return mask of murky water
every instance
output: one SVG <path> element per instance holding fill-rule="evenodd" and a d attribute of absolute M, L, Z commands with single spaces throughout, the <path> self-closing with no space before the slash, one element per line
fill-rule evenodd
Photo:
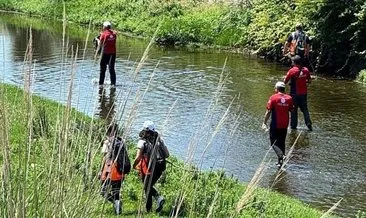
<path fill-rule="evenodd" d="M 99 65 L 95 59 L 90 38 L 84 51 L 87 29 L 76 27 L 68 28 L 67 41 L 62 41 L 62 24 L 10 15 L 0 14 L 0 44 L 1 80 L 9 84 L 23 85 L 23 63 L 29 37 L 29 27 L 33 26 L 33 89 L 36 94 L 64 103 L 67 99 L 67 89 L 71 76 L 70 65 L 62 65 L 62 46 L 64 42 L 68 50 L 67 63 L 71 63 L 71 53 L 76 51 L 77 45 L 79 50 L 75 73 L 73 106 L 79 110 L 92 116 L 107 117 L 112 114 L 120 118 L 122 124 L 129 116 L 136 95 L 144 98 L 138 108 L 130 133 L 135 138 L 144 120 L 151 119 L 155 121 L 162 132 L 171 151 L 183 159 L 187 157 L 189 144 L 198 143 L 195 159 L 200 160 L 204 151 L 202 166 L 206 169 L 224 167 L 227 173 L 239 178 L 243 181 L 249 181 L 269 147 L 268 133 L 264 133 L 260 128 L 265 110 L 265 105 L 273 90 L 273 84 L 285 74 L 287 68 L 237 54 L 231 54 L 216 52 L 199 52 L 186 49 L 173 49 L 153 47 L 145 64 L 135 80 L 133 70 L 147 45 L 146 41 L 119 36 L 116 67 L 118 84 L 116 88 L 105 87 L 103 92 L 95 83 L 98 77 Z M 343 216 L 353 216 L 359 210 L 366 211 L 366 110 L 366 87 L 354 82 L 318 78 L 310 85 L 309 108 L 314 125 L 314 132 L 307 132 L 301 117 L 299 131 L 288 133 L 287 148 L 291 146 L 300 132 L 302 132 L 284 177 L 275 187 L 278 191 L 300 199 L 319 209 L 326 210 L 343 197 L 343 200 L 336 212 Z M 206 146 L 217 123 L 224 114 L 234 98 L 239 98 L 232 103 L 231 110 L 220 130 L 206 150 Z M 212 101 L 218 88 L 220 77 L 226 57 L 227 61 L 224 75 L 229 72 L 219 101 Z M 267 188 L 273 181 L 276 171 L 275 167 L 269 169 L 262 183 Z M 275 163 L 275 155 L 271 152 L 271 156 Z M 142 95 L 152 79 L 146 93 Z M 208 114 L 209 106 L 214 105 Z M 98 32 L 93 31 L 92 37 Z"/>

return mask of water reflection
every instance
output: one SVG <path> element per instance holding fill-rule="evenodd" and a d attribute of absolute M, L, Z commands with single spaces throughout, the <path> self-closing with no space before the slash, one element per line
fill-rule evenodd
<path fill-rule="evenodd" d="M 53 44 L 55 39 L 51 33 L 46 32 L 35 29 L 25 28 L 20 28 L 14 25 L 8 25 L 7 27 L 9 35 L 14 39 L 11 43 L 13 48 L 12 49 L 13 53 L 12 56 L 15 62 L 22 62 L 24 59 L 24 53 L 27 49 L 30 37 L 30 31 L 32 32 L 32 43 L 33 53 L 37 58 L 37 62 L 43 62 L 47 60 L 54 55 L 54 48 Z"/>
<path fill-rule="evenodd" d="M 96 115 L 105 120 L 106 120 L 107 123 L 111 123 L 116 113 L 115 99 L 116 97 L 116 87 L 105 88 L 102 86 L 100 86 L 98 92 L 98 100 L 99 104 L 98 111 Z M 107 91 L 109 91 L 108 95 Z"/>

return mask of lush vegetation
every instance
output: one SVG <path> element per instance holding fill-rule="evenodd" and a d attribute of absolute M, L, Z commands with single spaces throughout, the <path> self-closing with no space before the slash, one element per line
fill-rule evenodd
<path fill-rule="evenodd" d="M 358 77 L 358 81 L 363 82 L 361 83 L 366 83 L 366 70 L 362 70 L 359 74 Z"/>
<path fill-rule="evenodd" d="M 310 58 L 312 65 L 316 66 L 317 71 L 329 75 L 355 77 L 360 70 L 366 68 L 366 44 L 366 2 L 362 0 L 348 0 L 344 1 L 330 0 L 248 0 L 226 1 L 182 0 L 171 0 L 167 1 L 155 0 L 138 0 L 134 1 L 124 0 L 89 0 L 85 1 L 71 0 L 1 0 L 0 7 L 6 9 L 19 11 L 51 18 L 62 19 L 63 3 L 65 1 L 67 20 L 85 24 L 91 22 L 96 25 L 100 25 L 104 20 L 111 20 L 117 29 L 143 36 L 150 36 L 154 33 L 157 26 L 161 26 L 157 39 L 158 43 L 170 45 L 179 45 L 196 44 L 208 46 L 217 46 L 229 48 L 245 48 L 256 51 L 261 55 L 271 59 L 282 60 L 282 45 L 289 33 L 293 31 L 295 23 L 302 22 L 308 34 L 313 40 L 313 52 Z"/>
<path fill-rule="evenodd" d="M 82 217 L 113 216 L 113 210 L 110 204 L 105 202 L 99 194 L 100 186 L 96 175 L 99 170 L 101 158 L 99 154 L 100 146 L 106 127 L 104 121 L 92 119 L 70 108 L 68 104 L 64 106 L 39 97 L 33 96 L 28 92 L 12 86 L 1 84 L 0 118 L 1 124 L 1 155 L 0 161 L 3 167 L 0 203 L 0 213 L 8 217 L 24 215 L 30 217 L 42 216 L 47 217 Z M 200 172 L 196 168 L 185 165 L 173 157 L 165 175 L 160 181 L 158 186 L 167 200 L 163 215 L 171 215 L 172 209 L 179 208 L 179 216 L 201 217 L 205 216 L 224 217 L 231 215 L 235 217 L 319 217 L 320 213 L 297 200 L 263 189 L 258 189 L 254 186 L 244 186 L 234 179 L 226 177 L 223 172 Z M 137 214 L 142 201 L 142 185 L 136 173 L 132 172 L 126 179 L 123 188 L 123 215 L 134 217 Z M 131 158 L 135 152 L 133 143 L 129 143 L 129 152 Z M 156 214 L 146 214 L 152 217 Z M 248 189 L 253 191 L 248 194 Z"/>

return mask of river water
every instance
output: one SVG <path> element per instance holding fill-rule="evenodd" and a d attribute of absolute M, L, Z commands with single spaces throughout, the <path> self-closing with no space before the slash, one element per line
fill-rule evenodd
<path fill-rule="evenodd" d="M 194 161 L 205 169 L 217 169 L 224 168 L 228 175 L 233 175 L 246 183 L 250 180 L 269 147 L 268 133 L 263 132 L 260 127 L 262 122 L 266 103 L 273 90 L 274 83 L 283 77 L 288 68 L 239 54 L 233 54 L 216 51 L 196 51 L 192 49 L 165 48 L 153 46 L 143 67 L 135 77 L 133 71 L 149 42 L 119 35 L 116 66 L 117 76 L 117 88 L 111 88 L 107 85 L 103 90 L 96 85 L 99 69 L 90 40 L 84 51 L 88 29 L 75 26 L 67 27 L 66 46 L 69 54 L 65 59 L 67 63 L 71 63 L 71 53 L 79 47 L 78 59 L 75 70 L 73 106 L 80 111 L 93 116 L 106 118 L 110 115 L 116 115 L 121 123 L 125 123 L 131 111 L 135 113 L 130 134 L 135 140 L 144 120 L 149 119 L 154 120 L 164 137 L 172 153 L 184 160 L 190 157 L 190 147 L 194 147 Z M 366 87 L 353 81 L 335 80 L 317 77 L 310 86 L 308 100 L 314 131 L 307 132 L 301 115 L 299 130 L 288 132 L 287 149 L 293 144 L 297 136 L 301 133 L 284 178 L 273 187 L 280 192 L 299 199 L 321 210 L 326 210 L 339 200 L 343 199 L 336 213 L 342 216 L 354 216 L 358 210 L 366 211 Z M 34 93 L 62 103 L 66 103 L 68 86 L 71 75 L 69 66 L 62 64 L 62 23 L 22 17 L 18 15 L 0 14 L 0 42 L 1 80 L 7 83 L 23 86 L 24 55 L 27 47 L 30 26 L 32 26 L 33 52 L 33 81 L 32 88 Z M 270 152 L 273 164 L 268 170 L 261 184 L 264 188 L 270 186 L 276 173 L 274 152 Z M 219 98 L 215 98 L 221 74 L 225 78 Z M 225 121 L 211 140 L 217 124 L 223 116 Z M 135 109 L 134 103 L 135 96 L 140 96 L 141 104 Z M 98 32 L 93 30 L 90 36 L 95 36 Z M 225 117 L 225 112 L 230 107 L 229 113 Z M 222 71 L 226 59 L 226 67 Z"/>

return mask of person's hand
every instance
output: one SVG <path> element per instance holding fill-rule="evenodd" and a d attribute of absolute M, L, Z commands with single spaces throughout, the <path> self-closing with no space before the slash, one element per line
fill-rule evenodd
<path fill-rule="evenodd" d="M 100 170 L 98 173 L 98 178 L 100 181 L 102 173 Z"/>
<path fill-rule="evenodd" d="M 266 123 L 263 123 L 262 126 L 262 128 L 264 131 L 268 131 L 268 127 Z"/>

